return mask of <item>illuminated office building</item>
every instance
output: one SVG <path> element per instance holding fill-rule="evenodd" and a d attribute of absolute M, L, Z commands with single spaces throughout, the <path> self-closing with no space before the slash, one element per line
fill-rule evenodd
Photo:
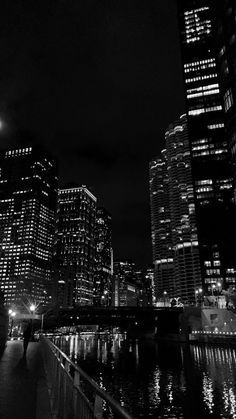
<path fill-rule="evenodd" d="M 231 263 L 232 257 L 232 244 L 230 228 L 232 224 L 234 208 L 232 207 L 233 187 L 233 179 L 229 156 L 228 145 L 224 127 L 224 111 L 221 98 L 215 47 L 214 26 L 217 2 L 213 0 L 178 0 L 178 7 L 179 23 L 186 105 L 189 135 L 196 218 L 200 257 L 202 284 L 206 291 L 211 292 L 212 285 L 219 283 L 226 287 L 226 272 Z"/>
<path fill-rule="evenodd" d="M 124 260 L 120 261 L 114 261 L 114 268 L 112 284 L 112 306 L 118 307 L 119 306 L 137 306 L 137 287 L 136 282 L 135 263 L 130 260 Z"/>
<path fill-rule="evenodd" d="M 152 265 L 145 270 L 145 273 L 143 270 L 139 270 L 135 272 L 136 280 L 137 293 L 138 305 L 140 307 L 145 307 L 152 306 L 153 304 L 153 293 L 154 275 L 154 271 Z"/>
<path fill-rule="evenodd" d="M 215 23 L 215 34 L 218 66 L 219 72 L 221 94 L 224 113 L 224 120 L 226 137 L 229 145 L 231 163 L 233 170 L 233 180 L 234 202 L 236 204 L 236 22 L 236 7 L 235 0 L 223 0 L 217 4 L 217 15 Z M 230 258 L 226 267 L 225 278 L 226 287 L 230 286 L 236 289 L 236 270 L 235 257 L 231 250 L 229 253 Z M 233 250 L 235 246 L 234 241 L 236 233 L 235 225 L 232 222 L 230 228 L 231 229 L 230 236 L 232 239 L 230 246 Z"/>
<path fill-rule="evenodd" d="M 52 288 L 52 266 L 53 248 L 55 233 L 55 217 L 57 197 L 57 170 L 55 162 L 49 154 L 40 147 L 26 147 L 1 152 L 0 159 L 0 287 L 3 292 L 6 305 L 20 305 L 32 303 L 46 303 L 50 301 Z"/>
<path fill-rule="evenodd" d="M 170 296 L 175 296 L 175 279 L 174 275 L 172 235 L 172 230 L 170 214 L 169 189 L 169 182 L 167 168 L 166 150 L 163 150 L 161 156 L 151 161 L 149 167 L 150 204 L 151 208 L 151 221 L 152 247 L 154 270 L 154 282 L 155 296 L 156 300 L 162 297 L 164 292 L 168 292 Z"/>
<path fill-rule="evenodd" d="M 101 306 L 109 306 L 111 303 L 111 282 L 113 270 L 112 238 L 111 219 L 111 215 L 103 208 L 97 208 L 96 214 L 95 231 L 95 261 L 94 284 L 94 305 Z"/>
<path fill-rule="evenodd" d="M 59 190 L 57 225 L 57 237 L 55 261 L 55 274 L 57 289 L 57 302 L 59 306 L 71 307 L 75 305 L 91 305 L 93 302 L 93 296 L 95 260 L 95 230 L 96 208 L 96 198 L 85 185 L 80 187 L 68 188 Z"/>

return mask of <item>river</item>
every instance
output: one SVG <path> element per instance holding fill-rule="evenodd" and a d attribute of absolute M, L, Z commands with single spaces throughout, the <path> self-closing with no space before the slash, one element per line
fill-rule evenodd
<path fill-rule="evenodd" d="M 54 342 L 66 353 L 100 385 L 106 390 L 111 393 L 116 400 L 137 418 L 183 418 L 190 419 L 194 418 L 203 419 L 231 418 L 236 419 L 236 351 L 234 347 L 195 345 L 185 345 L 165 343 L 158 343 L 151 340 L 146 341 L 140 340 L 127 340 L 125 335 L 118 334 L 111 336 L 106 334 L 98 336 L 91 334 L 80 336 L 68 336 L 54 338 Z"/>

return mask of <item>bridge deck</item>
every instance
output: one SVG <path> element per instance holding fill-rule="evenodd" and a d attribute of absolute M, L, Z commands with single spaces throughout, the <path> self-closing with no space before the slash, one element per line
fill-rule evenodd
<path fill-rule="evenodd" d="M 6 346 L 0 357 L 0 419 L 47 419 L 51 418 L 49 400 L 40 348 L 40 343 L 30 342 L 28 348 L 26 358 L 22 358 L 23 352 L 23 346 L 22 341 L 8 341 Z"/>

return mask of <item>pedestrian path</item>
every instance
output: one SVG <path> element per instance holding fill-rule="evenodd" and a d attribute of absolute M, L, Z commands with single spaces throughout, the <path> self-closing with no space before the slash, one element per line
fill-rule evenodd
<path fill-rule="evenodd" d="M 0 357 L 0 419 L 51 419 L 49 399 L 47 389 L 45 376 L 41 354 L 41 344 L 36 342 L 30 342 L 27 351 L 26 358 L 23 357 L 23 341 L 8 341 L 4 350 Z"/>

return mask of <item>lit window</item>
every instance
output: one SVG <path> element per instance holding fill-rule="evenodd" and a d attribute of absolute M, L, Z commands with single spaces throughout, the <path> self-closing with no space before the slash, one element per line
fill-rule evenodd
<path fill-rule="evenodd" d="M 224 95 L 224 104 L 225 112 L 226 112 L 230 109 L 233 104 L 233 100 L 232 89 L 230 89 L 232 88 L 228 89 Z"/>

